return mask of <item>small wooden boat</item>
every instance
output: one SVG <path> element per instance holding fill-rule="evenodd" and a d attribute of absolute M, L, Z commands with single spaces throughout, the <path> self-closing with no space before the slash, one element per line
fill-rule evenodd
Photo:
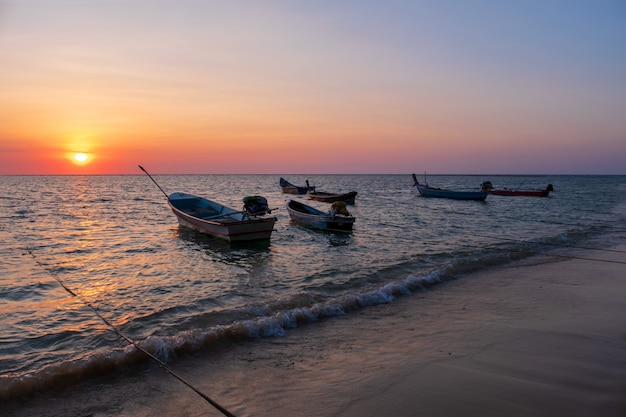
<path fill-rule="evenodd" d="M 292 200 L 288 200 L 286 207 L 292 221 L 303 225 L 322 230 L 348 232 L 352 230 L 355 219 L 345 208 L 345 202 L 334 202 L 329 212 L 324 212 L 308 205 Z"/>
<path fill-rule="evenodd" d="M 522 190 L 516 189 L 514 190 L 505 188 L 501 189 L 494 189 L 492 184 L 490 181 L 482 182 L 481 189 L 491 194 L 503 196 L 518 196 L 541 197 L 548 197 L 550 192 L 555 190 L 554 189 L 552 184 L 548 184 L 546 188 L 542 190 Z"/>
<path fill-rule="evenodd" d="M 239 211 L 213 201 L 193 195 L 180 192 L 176 192 L 168 195 L 148 172 L 139 164 L 140 169 L 149 177 L 167 199 L 171 209 L 176 216 L 180 225 L 231 242 L 238 242 L 270 239 L 274 224 L 278 219 L 275 217 L 262 217 L 263 215 L 271 213 L 265 198 L 260 196 L 248 196 L 243 199 L 244 204 L 243 210 Z"/>
<path fill-rule="evenodd" d="M 355 199 L 357 195 L 357 191 L 353 191 L 346 193 L 340 194 L 318 191 L 308 192 L 309 199 L 317 201 L 330 203 L 338 201 L 342 201 L 347 204 L 354 205 L 355 203 Z"/>
<path fill-rule="evenodd" d="M 258 196 L 252 196 L 244 198 L 244 209 L 239 211 L 210 200 L 190 194 L 176 192 L 168 195 L 168 204 L 177 218 L 180 225 L 232 242 L 269 239 L 273 230 L 274 223 L 278 221 L 276 217 L 261 217 L 265 214 L 270 212 L 265 199 Z M 265 200 L 265 208 L 261 207 Z"/>
<path fill-rule="evenodd" d="M 448 190 L 431 187 L 426 184 L 423 185 L 419 183 L 415 174 L 412 174 L 414 185 L 422 197 L 426 197 L 445 198 L 459 200 L 473 200 L 484 201 L 489 194 L 488 192 L 483 190 L 477 191 L 462 191 Z"/>
<path fill-rule="evenodd" d="M 310 186 L 308 180 L 306 182 L 306 186 L 297 186 L 292 184 L 283 178 L 281 176 L 279 183 L 283 193 L 294 194 L 306 194 L 309 192 L 315 192 L 315 186 Z"/>

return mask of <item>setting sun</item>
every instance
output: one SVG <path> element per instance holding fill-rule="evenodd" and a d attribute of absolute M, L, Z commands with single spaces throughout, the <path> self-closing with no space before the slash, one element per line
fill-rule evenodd
<path fill-rule="evenodd" d="M 90 154 L 81 152 L 77 152 L 79 153 L 72 153 L 70 157 L 73 163 L 74 163 L 78 165 L 84 165 L 90 162 L 91 158 Z"/>

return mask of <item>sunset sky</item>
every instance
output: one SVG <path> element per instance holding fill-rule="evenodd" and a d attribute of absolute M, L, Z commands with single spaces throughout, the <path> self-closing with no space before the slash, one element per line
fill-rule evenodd
<path fill-rule="evenodd" d="M 0 0 L 0 174 L 140 174 L 138 163 L 150 168 L 151 173 L 326 173 L 539 174 L 626 174 L 626 0 L 474 0 L 408 1 L 333 0 L 307 1 L 115 0 Z"/>

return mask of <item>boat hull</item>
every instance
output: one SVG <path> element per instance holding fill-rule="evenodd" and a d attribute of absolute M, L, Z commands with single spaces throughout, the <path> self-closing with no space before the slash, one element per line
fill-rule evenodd
<path fill-rule="evenodd" d="M 514 190 L 506 188 L 500 189 L 494 189 L 492 183 L 489 181 L 484 181 L 481 186 L 482 190 L 494 195 L 507 196 L 515 196 L 538 197 L 548 197 L 550 192 L 555 190 L 554 189 L 552 184 L 548 184 L 546 188 L 542 190 L 538 189 L 530 190 L 522 190 L 516 189 Z"/>
<path fill-rule="evenodd" d="M 473 200 L 484 201 L 489 194 L 488 192 L 478 191 L 460 191 L 444 190 L 427 187 L 419 185 L 416 185 L 417 190 L 422 197 L 445 198 L 449 199 L 462 200 Z"/>
<path fill-rule="evenodd" d="M 297 186 L 292 184 L 283 178 L 280 177 L 279 184 L 283 193 L 292 194 L 296 194 L 301 195 L 306 194 L 309 192 L 314 192 L 316 187 L 314 186 L 309 186 L 307 180 L 307 186 Z"/>
<path fill-rule="evenodd" d="M 330 203 L 338 201 L 342 201 L 347 204 L 354 205 L 355 203 L 355 199 L 357 195 L 356 190 L 351 192 L 342 194 L 337 194 L 322 192 L 309 192 L 308 195 L 309 199 L 322 202 Z"/>
<path fill-rule="evenodd" d="M 342 232 L 348 232 L 352 231 L 355 220 L 354 216 L 333 215 L 295 201 L 289 200 L 286 207 L 292 221 L 299 224 L 313 228 L 322 230 Z"/>
<path fill-rule="evenodd" d="M 170 207 L 177 218 L 179 225 L 231 242 L 249 241 L 270 239 L 276 221 L 276 217 L 269 217 L 251 216 L 203 198 L 181 193 L 175 193 L 170 196 L 169 203 Z"/>
<path fill-rule="evenodd" d="M 443 198 L 458 200 L 467 200 L 484 201 L 489 194 L 486 190 L 475 191 L 461 191 L 447 190 L 429 187 L 428 185 L 423 185 L 419 183 L 415 174 L 411 174 L 414 182 L 414 186 L 422 197 Z"/>
<path fill-rule="evenodd" d="M 513 190 L 495 189 L 486 191 L 490 194 L 504 196 L 515 196 L 538 197 L 549 197 L 549 190 L 538 190 L 534 191 L 528 190 L 519 190 L 517 191 Z"/>
<path fill-rule="evenodd" d="M 308 190 L 308 187 L 287 186 L 281 188 L 283 193 L 300 195 L 307 194 Z"/>

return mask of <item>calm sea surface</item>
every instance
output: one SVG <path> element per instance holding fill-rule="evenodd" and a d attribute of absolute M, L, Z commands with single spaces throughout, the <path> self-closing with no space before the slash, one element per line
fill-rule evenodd
<path fill-rule="evenodd" d="M 155 179 L 167 193 L 182 191 L 202 196 L 241 209 L 244 195 L 265 195 L 278 218 L 271 241 L 234 245 L 179 227 L 163 195 L 147 176 L 0 176 L 0 402 L 54 386 L 57 382 L 115 372 L 146 359 L 112 327 L 167 363 L 225 341 L 242 338 L 279 337 L 288 329 L 307 323 L 387 302 L 470 271 L 508 263 L 538 253 L 570 254 L 574 248 L 606 248 L 623 237 L 626 224 L 626 176 L 428 176 L 429 185 L 445 188 L 478 188 L 482 181 L 491 180 L 495 187 L 543 188 L 550 182 L 556 190 L 547 198 L 489 196 L 485 202 L 419 198 L 408 175 L 283 175 L 291 182 L 302 186 L 307 180 L 321 191 L 358 191 L 356 206 L 347 206 L 357 219 L 353 233 L 337 234 L 315 231 L 290 223 L 284 203 L 292 197 L 327 211 L 329 205 L 282 193 L 278 185 L 279 175 L 154 175 Z"/>

